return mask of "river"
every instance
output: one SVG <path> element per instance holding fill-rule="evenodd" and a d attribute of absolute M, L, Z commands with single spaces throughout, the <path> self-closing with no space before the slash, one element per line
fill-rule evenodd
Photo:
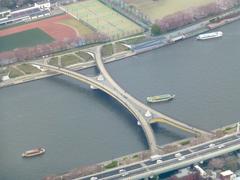
<path fill-rule="evenodd" d="M 147 149 L 145 137 L 140 127 L 136 125 L 135 118 L 113 99 L 104 93 L 97 90 L 91 90 L 88 86 L 64 76 L 57 76 L 49 78 L 0 89 L 0 179 L 9 180 L 31 180 L 40 179 L 47 175 L 61 173 L 79 166 L 99 162 L 142 150 Z M 150 105 L 155 109 L 174 118 L 197 127 L 209 130 L 235 122 L 239 120 L 239 108 L 240 97 L 238 93 L 240 89 L 239 79 L 240 75 L 240 53 L 239 49 L 240 43 L 240 21 L 220 28 L 225 33 L 222 38 L 206 41 L 197 41 L 193 38 L 156 50 L 107 65 L 107 69 L 116 81 L 128 92 L 144 102 L 147 96 L 167 93 L 176 94 L 176 99 L 170 102 Z M 154 130 L 158 144 L 163 145 L 189 136 L 174 129 L 155 125 Z M 20 153 L 39 146 L 46 147 L 46 154 L 35 158 L 23 159 Z M 95 67 L 80 72 L 89 75 L 94 75 L 98 73 Z"/>

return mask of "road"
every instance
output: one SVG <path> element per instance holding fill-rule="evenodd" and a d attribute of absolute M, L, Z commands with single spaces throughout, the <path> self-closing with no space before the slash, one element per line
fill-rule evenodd
<path fill-rule="evenodd" d="M 89 180 L 93 177 L 103 180 L 124 179 L 128 179 L 135 180 L 139 179 L 168 172 L 177 169 L 185 167 L 199 162 L 205 160 L 215 157 L 240 149 L 240 134 L 233 134 L 211 141 L 192 147 L 171 153 L 163 155 L 157 160 L 153 160 L 149 159 L 133 164 L 109 170 L 89 176 L 76 178 L 75 180 Z M 122 168 L 126 171 L 125 175 L 119 172 Z"/>

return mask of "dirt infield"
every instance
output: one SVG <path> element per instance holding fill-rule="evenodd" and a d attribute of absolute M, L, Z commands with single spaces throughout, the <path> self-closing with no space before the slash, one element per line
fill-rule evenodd
<path fill-rule="evenodd" d="M 61 20 L 72 19 L 72 17 L 68 15 L 60 15 L 62 16 L 58 16 L 50 18 L 35 22 L 27 24 L 9 28 L 8 29 L 0 30 L 0 37 L 3 36 L 9 35 L 20 32 L 36 28 L 38 28 L 42 30 L 50 36 L 56 40 L 63 41 L 63 40 L 72 39 L 78 37 L 78 35 L 74 29 L 59 22 L 63 21 Z"/>

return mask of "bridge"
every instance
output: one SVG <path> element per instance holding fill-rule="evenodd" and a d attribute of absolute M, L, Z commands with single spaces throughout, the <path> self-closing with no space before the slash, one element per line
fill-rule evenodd
<path fill-rule="evenodd" d="M 63 68 L 34 62 L 31 63 L 42 67 L 49 70 L 71 77 L 89 85 L 93 89 L 97 88 L 103 91 L 108 94 L 119 102 L 131 112 L 137 120 L 141 126 L 144 132 L 150 149 L 152 153 L 157 153 L 158 149 L 158 145 L 157 145 L 153 131 L 150 124 L 155 123 L 164 123 L 168 125 L 172 126 L 184 131 L 197 135 L 210 135 L 211 133 L 191 126 L 189 125 L 173 119 L 149 107 L 129 94 L 118 85 L 112 78 L 105 67 L 101 55 L 101 50 L 102 46 L 98 46 L 89 50 L 88 53 L 94 57 L 96 61 L 96 64 L 100 72 L 100 74 L 96 77 L 89 77 L 73 71 L 68 69 Z"/>
<path fill-rule="evenodd" d="M 134 106 L 150 124 L 158 122 L 167 124 L 169 125 L 185 131 L 196 135 L 201 135 L 206 134 L 204 135 L 208 135 L 212 134 L 208 132 L 191 126 L 176 120 L 165 115 L 151 108 L 135 98 L 129 94 L 118 85 L 112 78 L 105 67 L 101 56 L 101 50 L 102 46 L 98 46 L 96 47 L 91 49 L 89 52 L 95 59 L 96 60 L 96 64 L 100 72 L 101 76 L 102 76 L 112 85 L 113 89 L 117 91 L 124 97 L 132 104 L 134 105 Z"/>
<path fill-rule="evenodd" d="M 158 159 L 147 159 L 124 166 L 116 167 L 116 168 L 93 174 L 75 178 L 74 180 L 88 180 L 92 179 L 111 180 L 122 179 L 129 180 L 129 179 L 133 180 L 137 180 L 150 177 L 156 175 L 165 173 L 192 165 L 196 164 L 200 162 L 232 152 L 240 149 L 240 133 L 233 133 L 235 134 L 225 136 L 211 141 L 174 152 L 160 156 Z M 124 170 L 124 173 L 121 172 Z"/>
<path fill-rule="evenodd" d="M 127 101 L 127 99 L 122 96 L 116 91 L 114 91 L 111 87 L 109 83 L 104 81 L 101 76 L 95 77 L 88 77 L 84 75 L 75 72 L 67 69 L 44 64 L 36 63 L 30 63 L 32 64 L 40 66 L 47 69 L 70 77 L 78 80 L 84 83 L 88 84 L 93 88 L 97 88 L 103 91 L 108 94 L 119 102 L 131 112 L 137 120 L 141 123 L 143 131 L 144 131 L 149 147 L 149 148 L 152 152 L 156 152 L 157 150 L 157 146 L 155 138 L 153 132 L 151 128 L 147 122 L 142 116 L 134 107 L 132 104 Z"/>

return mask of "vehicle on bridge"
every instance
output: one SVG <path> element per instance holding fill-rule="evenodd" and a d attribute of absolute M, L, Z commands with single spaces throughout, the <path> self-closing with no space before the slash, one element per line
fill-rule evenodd
<path fill-rule="evenodd" d="M 153 155 L 150 157 L 151 161 L 153 161 L 161 159 L 161 156 L 159 155 Z"/>
<path fill-rule="evenodd" d="M 119 175 L 120 173 L 122 177 L 127 176 L 129 173 L 124 169 L 120 169 L 119 171 Z"/>
<path fill-rule="evenodd" d="M 94 176 L 95 177 L 91 177 L 90 180 L 98 180 L 98 178 Z"/>

